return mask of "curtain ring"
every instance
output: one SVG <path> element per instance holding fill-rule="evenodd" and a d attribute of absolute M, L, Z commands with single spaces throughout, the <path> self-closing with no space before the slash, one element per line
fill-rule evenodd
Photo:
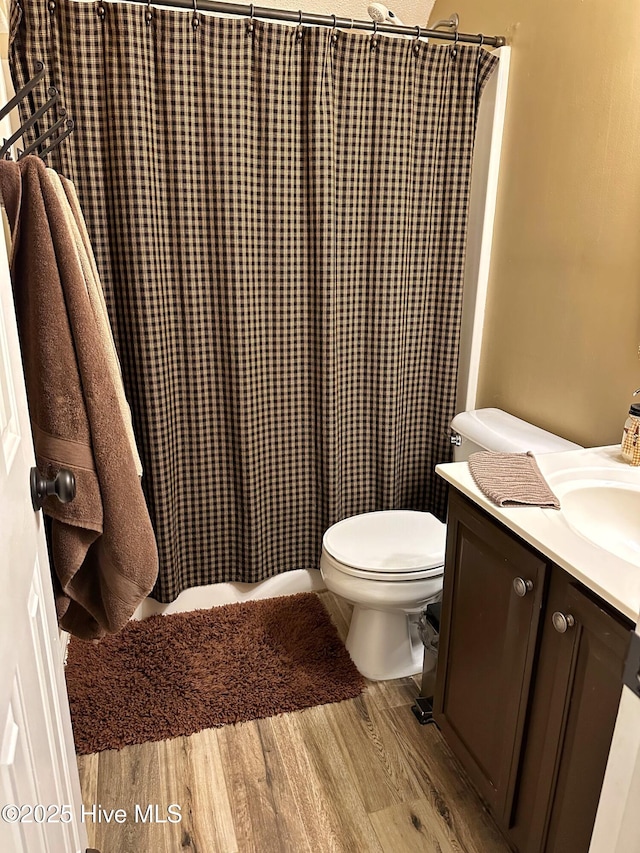
<path fill-rule="evenodd" d="M 193 0 L 193 9 L 192 26 L 194 30 L 197 30 L 200 24 L 198 11 L 197 6 L 197 0 Z"/>
<path fill-rule="evenodd" d="M 420 37 L 421 29 L 419 25 L 415 26 L 416 31 L 416 35 L 413 40 L 413 44 L 412 48 L 415 55 L 419 54 L 420 47 L 420 43 L 419 41 Z"/>
<path fill-rule="evenodd" d="M 453 59 L 457 56 L 457 46 L 459 37 L 457 27 L 454 33 L 454 42 L 450 50 L 450 54 Z"/>
<path fill-rule="evenodd" d="M 302 11 L 298 9 L 298 25 L 296 29 L 296 41 L 301 41 L 303 37 L 302 16 Z"/>
<path fill-rule="evenodd" d="M 333 23 L 331 33 L 331 41 L 332 45 L 336 45 L 338 38 L 336 28 L 337 19 L 335 14 L 332 15 Z"/>
<path fill-rule="evenodd" d="M 250 17 L 247 26 L 246 30 L 248 34 L 252 34 L 254 31 L 254 4 L 250 4 Z"/>
<path fill-rule="evenodd" d="M 484 35 L 481 33 L 480 33 L 476 35 L 478 35 L 480 39 L 480 43 L 479 46 L 481 49 L 484 43 Z"/>
<path fill-rule="evenodd" d="M 106 9 L 103 3 L 101 1 L 97 7 L 97 14 L 101 21 L 105 20 L 106 13 Z M 52 0 L 49 4 L 49 9 L 52 13 L 55 9 L 55 4 Z"/>
<path fill-rule="evenodd" d="M 145 14 L 145 20 L 148 26 L 152 23 L 153 15 L 151 9 L 151 0 L 147 0 L 147 6 Z"/>
<path fill-rule="evenodd" d="M 370 49 L 373 50 L 377 49 L 378 39 L 377 34 L 378 22 L 374 20 L 373 25 L 373 31 L 370 42 Z"/>
<path fill-rule="evenodd" d="M 350 20 L 350 25 L 349 29 L 352 30 L 354 26 L 354 20 L 352 17 Z"/>

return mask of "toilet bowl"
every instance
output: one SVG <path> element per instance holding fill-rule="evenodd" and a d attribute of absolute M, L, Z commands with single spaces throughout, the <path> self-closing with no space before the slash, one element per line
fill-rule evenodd
<path fill-rule="evenodd" d="M 334 524 L 324 534 L 320 565 L 321 573 L 327 589 L 354 605 L 346 645 L 358 670 L 370 680 L 385 680 L 418 674 L 422 669 L 423 647 L 417 628 L 418 617 L 428 604 L 440 599 L 443 582 L 446 526 L 429 513 L 407 510 L 388 510 L 352 516 Z M 575 449 L 579 446 L 497 409 L 485 409 L 458 414 L 451 425 L 458 435 L 453 459 L 461 462 L 477 450 L 542 453 Z"/>
<path fill-rule="evenodd" d="M 422 667 L 423 647 L 417 629 L 417 618 L 428 603 L 439 599 L 442 588 L 446 527 L 430 513 L 404 510 L 389 510 L 358 515 L 345 519 L 329 528 L 324 536 L 320 566 L 322 577 L 328 589 L 354 605 L 346 647 L 361 673 L 373 681 L 404 677 L 420 671 Z"/>

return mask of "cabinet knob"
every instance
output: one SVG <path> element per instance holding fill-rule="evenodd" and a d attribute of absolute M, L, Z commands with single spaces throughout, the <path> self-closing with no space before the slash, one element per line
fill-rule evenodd
<path fill-rule="evenodd" d="M 575 618 L 570 614 L 565 615 L 557 610 L 552 616 L 552 624 L 556 631 L 560 633 L 565 633 L 567 630 L 575 625 Z"/>
<path fill-rule="evenodd" d="M 525 580 L 517 576 L 513 581 L 513 588 L 517 596 L 523 597 L 529 592 L 533 589 L 533 583 L 530 579 Z"/>

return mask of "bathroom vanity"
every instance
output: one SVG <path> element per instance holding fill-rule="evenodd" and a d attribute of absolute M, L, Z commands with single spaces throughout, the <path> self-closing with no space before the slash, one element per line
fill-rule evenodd
<path fill-rule="evenodd" d="M 494 506 L 476 489 L 465 462 L 439 466 L 438 471 L 453 487 L 450 492 L 439 658 L 433 715 L 447 741 L 513 848 L 521 853 L 587 853 L 591 837 L 621 694 L 624 664 L 640 600 L 640 568 L 576 532 L 582 518 L 563 511 Z M 614 447 L 538 456 L 540 468 L 568 508 L 580 489 L 602 489 L 587 496 L 592 503 L 629 499 L 607 491 L 629 476 Z M 636 469 L 627 490 L 634 497 L 640 474 Z"/>

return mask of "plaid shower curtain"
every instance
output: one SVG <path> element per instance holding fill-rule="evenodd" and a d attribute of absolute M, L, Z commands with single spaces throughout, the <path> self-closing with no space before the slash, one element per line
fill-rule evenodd
<path fill-rule="evenodd" d="M 200 15 L 196 29 L 190 12 L 157 9 L 125 4 L 24 0 L 12 15 L 12 67 L 16 88 L 25 84 L 39 59 L 48 67 L 47 85 L 56 85 L 77 130 L 50 156 L 52 166 L 76 183 L 97 257 L 144 466 L 143 483 L 159 546 L 160 574 L 154 597 L 168 603 L 187 587 L 222 581 L 256 582 L 289 569 L 317 568 L 324 529 L 345 516 L 385 508 L 413 508 L 445 515 L 445 490 L 433 467 L 450 459 L 449 423 L 454 411 L 468 197 L 477 108 L 482 88 L 497 60 L 478 47 L 416 44 L 412 39 L 380 37 L 374 50 L 368 33 L 338 32 L 335 44 L 330 30 L 257 22 Z M 43 85 L 32 100 L 32 109 L 47 97 Z"/>

